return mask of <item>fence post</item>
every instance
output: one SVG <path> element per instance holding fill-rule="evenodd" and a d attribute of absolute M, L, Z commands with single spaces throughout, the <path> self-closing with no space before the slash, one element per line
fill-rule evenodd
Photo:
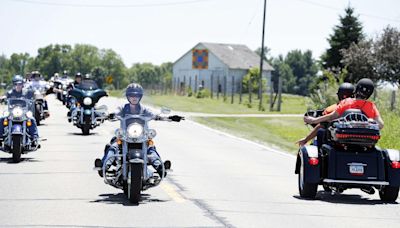
<path fill-rule="evenodd" d="M 391 105 L 390 106 L 392 112 L 395 108 L 396 98 L 396 92 L 397 91 L 393 90 L 391 96 Z"/>
<path fill-rule="evenodd" d="M 252 102 L 252 87 L 251 89 L 252 85 L 252 80 L 250 77 L 248 81 L 248 85 L 249 99 L 249 104 L 253 103 Z"/>
<path fill-rule="evenodd" d="M 235 78 L 236 77 L 232 76 L 232 81 L 231 96 L 231 104 L 235 103 L 234 102 L 234 91 L 235 93 L 234 88 L 235 82 Z"/>
<path fill-rule="evenodd" d="M 278 81 L 278 102 L 277 111 L 281 112 L 279 111 L 281 111 L 281 106 L 282 98 L 281 100 L 282 90 L 282 78 L 283 77 L 279 76 Z"/>
<path fill-rule="evenodd" d="M 242 102 L 242 81 L 240 81 L 239 86 L 239 104 L 243 103 Z"/>
<path fill-rule="evenodd" d="M 217 81 L 218 86 L 217 91 L 217 99 L 219 99 L 220 87 L 220 77 L 218 74 Z"/>
<path fill-rule="evenodd" d="M 226 94 L 227 96 L 227 75 L 224 75 L 224 96 L 223 100 L 224 98 L 224 102 L 227 98 Z"/>
<path fill-rule="evenodd" d="M 214 88 L 213 83 L 214 85 L 213 80 L 213 74 L 212 72 L 210 77 L 211 81 L 211 86 L 210 84 L 211 87 L 210 92 L 211 100 L 213 97 L 213 86 Z"/>

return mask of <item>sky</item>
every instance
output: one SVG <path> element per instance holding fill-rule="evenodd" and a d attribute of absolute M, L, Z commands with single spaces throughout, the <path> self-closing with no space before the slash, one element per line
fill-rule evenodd
<path fill-rule="evenodd" d="M 0 54 L 4 54 L 8 57 L 13 53 L 27 53 L 36 57 L 38 48 L 53 44 L 90 44 L 102 49 L 112 49 L 118 53 L 129 68 L 134 63 L 150 62 L 156 64 L 175 61 L 200 42 L 210 42 L 236 44 L 243 44 L 254 50 L 261 46 L 263 0 L 56 0 L 0 0 Z M 267 7 L 265 33 L 265 45 L 271 49 L 271 56 L 285 55 L 288 51 L 296 49 L 313 51 L 313 57 L 317 59 L 329 46 L 327 39 L 333 31 L 333 27 L 339 24 L 339 16 L 344 14 L 344 9 L 349 5 L 353 7 L 363 26 L 365 35 L 369 37 L 376 37 L 388 25 L 400 28 L 400 0 L 267 0 Z"/>

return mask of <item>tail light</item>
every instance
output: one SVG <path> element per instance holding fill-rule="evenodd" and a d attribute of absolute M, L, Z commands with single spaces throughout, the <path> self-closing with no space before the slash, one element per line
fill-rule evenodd
<path fill-rule="evenodd" d="M 362 138 L 366 139 L 379 140 L 380 138 L 380 136 L 378 135 L 366 135 L 350 134 L 336 134 L 336 137 L 339 139 L 357 138 Z"/>
<path fill-rule="evenodd" d="M 400 169 L 400 162 L 398 161 L 394 161 L 391 163 L 391 167 L 394 169 Z"/>
<path fill-rule="evenodd" d="M 310 165 L 315 166 L 319 164 L 319 162 L 318 158 L 309 158 L 309 160 L 308 161 Z"/>

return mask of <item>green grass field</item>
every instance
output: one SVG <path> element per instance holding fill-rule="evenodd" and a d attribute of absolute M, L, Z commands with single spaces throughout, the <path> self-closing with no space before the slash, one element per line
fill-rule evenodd
<path fill-rule="evenodd" d="M 235 96 L 234 100 L 234 104 L 231 104 L 230 96 L 225 102 L 221 96 L 219 99 L 204 98 L 200 99 L 193 97 L 165 95 L 148 95 L 143 98 L 143 102 L 146 103 L 157 106 L 164 106 L 176 111 L 178 111 L 208 113 L 233 114 L 237 114 L 270 113 L 268 104 L 269 100 L 268 96 L 263 97 L 263 104 L 267 111 L 259 111 L 258 108 L 259 100 L 253 99 L 250 109 L 248 106 L 248 96 L 244 94 L 242 104 L 239 104 L 239 96 Z M 299 96 L 284 94 L 282 100 L 282 104 L 281 113 L 303 113 L 307 110 L 306 105 L 307 98 Z M 257 97 L 254 94 L 253 97 Z M 278 112 L 271 112 L 276 113 Z"/>

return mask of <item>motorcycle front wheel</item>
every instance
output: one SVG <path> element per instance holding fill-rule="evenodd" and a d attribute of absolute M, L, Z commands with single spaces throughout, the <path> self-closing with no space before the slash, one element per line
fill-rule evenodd
<path fill-rule="evenodd" d="M 141 196 L 140 191 L 141 193 L 142 185 L 142 181 L 143 171 L 142 164 L 140 163 L 131 163 L 129 166 L 128 176 L 127 187 L 128 198 L 131 203 L 138 204 L 140 200 Z"/>
<path fill-rule="evenodd" d="M 35 109 L 35 118 L 37 126 L 41 125 L 40 124 L 41 117 L 40 114 L 40 106 L 41 106 L 40 104 L 36 104 Z"/>
<path fill-rule="evenodd" d="M 12 146 L 11 150 L 12 154 L 12 159 L 14 163 L 16 163 L 20 162 L 21 158 L 22 148 L 22 136 L 20 135 L 13 135 L 12 138 Z"/>

